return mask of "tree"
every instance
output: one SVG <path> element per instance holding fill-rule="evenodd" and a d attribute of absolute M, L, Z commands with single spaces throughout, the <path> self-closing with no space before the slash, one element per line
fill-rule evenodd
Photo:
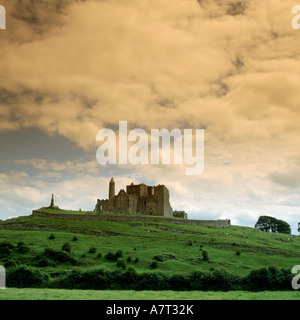
<path fill-rule="evenodd" d="M 208 252 L 205 250 L 203 250 L 202 253 L 203 261 L 208 261 L 209 260 L 208 256 Z"/>
<path fill-rule="evenodd" d="M 291 229 L 290 225 L 286 222 L 281 220 L 277 220 L 277 231 L 275 232 L 282 233 L 291 234 Z"/>
<path fill-rule="evenodd" d="M 71 245 L 67 242 L 63 244 L 62 249 L 62 250 L 70 253 L 71 251 Z"/>
<path fill-rule="evenodd" d="M 269 216 L 260 216 L 258 220 L 255 225 L 255 229 L 256 228 L 265 232 L 273 232 L 282 233 L 291 234 L 291 229 L 290 225 L 286 222 L 282 220 L 279 220 L 273 217 Z"/>
<path fill-rule="evenodd" d="M 298 228 L 297 230 L 300 234 L 300 222 L 298 222 Z"/>
<path fill-rule="evenodd" d="M 258 220 L 255 225 L 255 229 L 256 228 L 262 231 L 267 232 L 275 232 L 275 221 L 276 219 L 272 217 L 268 216 L 260 216 Z"/>

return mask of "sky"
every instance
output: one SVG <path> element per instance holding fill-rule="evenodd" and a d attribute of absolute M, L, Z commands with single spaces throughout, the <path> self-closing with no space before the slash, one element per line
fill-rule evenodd
<path fill-rule="evenodd" d="M 190 219 L 231 219 L 231 224 L 253 227 L 260 215 L 269 215 L 288 222 L 291 226 L 293 234 L 298 234 L 297 229 L 300 218 L 300 31 L 292 28 L 292 9 L 296 2 L 285 0 L 197 0 L 88 0 L 84 1 L 60 0 L 1 0 L 0 4 L 6 8 L 6 29 L 0 31 L 0 219 L 29 215 L 33 209 L 49 205 L 51 194 L 55 195 L 55 204 L 62 208 L 77 210 L 93 210 L 97 199 L 108 198 L 108 181 L 114 176 L 117 192 L 132 182 L 153 185 L 164 184 L 169 188 L 171 205 L 174 210 L 186 210 Z M 204 129 L 204 169 L 201 175 L 186 175 L 184 165 L 99 164 L 96 159 L 96 151 L 100 144 L 96 139 L 97 132 L 105 127 L 117 130 L 119 121 L 127 121 L 129 129 L 141 128 L 148 132 L 152 129 Z"/>

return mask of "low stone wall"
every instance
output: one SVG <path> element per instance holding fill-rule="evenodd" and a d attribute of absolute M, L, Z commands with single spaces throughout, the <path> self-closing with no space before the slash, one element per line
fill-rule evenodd
<path fill-rule="evenodd" d="M 175 218 L 170 218 L 155 216 L 151 216 L 147 217 L 145 216 L 113 214 L 105 214 L 101 213 L 97 214 L 73 214 L 53 213 L 49 213 L 44 211 L 38 210 L 33 210 L 32 213 L 33 216 L 39 216 L 43 217 L 56 219 L 75 220 L 95 220 L 118 221 L 130 221 L 153 222 L 170 223 L 175 224 L 194 225 L 216 227 L 222 228 L 230 226 L 230 220 L 195 220 Z"/>

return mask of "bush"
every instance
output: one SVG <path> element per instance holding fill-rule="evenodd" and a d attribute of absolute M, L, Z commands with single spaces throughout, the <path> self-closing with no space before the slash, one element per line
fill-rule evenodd
<path fill-rule="evenodd" d="M 0 258 L 5 258 L 9 256 L 12 252 L 12 250 L 14 247 L 12 244 L 7 241 L 2 241 L 4 242 L 0 242 Z"/>
<path fill-rule="evenodd" d="M 203 250 L 202 253 L 203 261 L 208 261 L 209 260 L 208 256 L 208 252 L 205 250 Z"/>
<path fill-rule="evenodd" d="M 161 255 L 157 255 L 152 258 L 155 259 L 157 261 L 163 262 L 164 261 L 164 257 Z"/>
<path fill-rule="evenodd" d="M 153 261 L 150 265 L 151 268 L 157 268 L 158 266 L 157 262 L 155 261 Z"/>
<path fill-rule="evenodd" d="M 37 262 L 37 266 L 40 267 L 51 267 L 49 266 L 54 267 L 55 265 L 56 264 L 52 261 L 51 261 L 44 257 L 43 257 Z"/>
<path fill-rule="evenodd" d="M 123 258 L 123 254 L 121 250 L 119 250 L 114 254 L 111 252 L 107 253 L 105 256 L 106 259 L 109 260 L 117 261 L 119 257 L 120 258 Z"/>
<path fill-rule="evenodd" d="M 126 260 L 127 262 L 131 262 L 132 260 L 131 256 L 128 256 Z"/>
<path fill-rule="evenodd" d="M 237 256 L 238 254 L 238 256 L 242 253 L 238 250 L 236 253 Z"/>
<path fill-rule="evenodd" d="M 168 283 L 172 291 L 173 290 L 182 291 L 189 290 L 190 286 L 190 282 L 187 276 L 176 274 L 174 275 L 173 275 L 169 278 Z"/>
<path fill-rule="evenodd" d="M 137 290 L 167 290 L 171 289 L 168 285 L 168 277 L 158 272 L 146 272 L 148 273 L 143 273 L 139 275 L 138 280 Z"/>
<path fill-rule="evenodd" d="M 17 248 L 17 252 L 24 254 L 22 253 L 26 253 L 31 249 L 27 246 L 26 246 L 24 242 L 20 241 L 19 243 L 18 241 Z"/>
<path fill-rule="evenodd" d="M 118 258 L 117 261 L 116 266 L 117 264 L 117 267 L 121 269 L 126 270 L 127 266 L 126 261 L 122 258 Z"/>
<path fill-rule="evenodd" d="M 48 275 L 44 274 L 40 270 L 33 267 L 23 266 L 8 269 L 6 276 L 6 282 L 8 287 L 23 288 L 40 288 L 46 285 L 49 279 Z"/>
<path fill-rule="evenodd" d="M 49 248 L 46 248 L 43 255 L 48 258 L 54 261 L 61 263 L 69 263 L 72 265 L 78 265 L 78 264 L 77 260 L 68 253 L 67 252 L 57 251 L 53 249 Z"/>
<path fill-rule="evenodd" d="M 70 253 L 71 251 L 71 245 L 67 242 L 63 244 L 62 249 L 62 250 L 67 252 Z"/>
<path fill-rule="evenodd" d="M 280 270 L 275 267 L 271 267 L 267 268 L 262 268 L 257 270 L 253 270 L 243 279 L 243 283 L 246 290 L 253 291 L 276 290 L 291 290 L 291 285 L 292 275 L 290 270 L 280 269 Z"/>
<path fill-rule="evenodd" d="M 102 256 L 102 254 L 100 253 L 98 253 L 97 258 L 99 258 L 99 260 Z"/>
<path fill-rule="evenodd" d="M 21 241 L 20 240 L 17 244 L 17 248 L 24 246 L 25 246 L 25 243 Z"/>
<path fill-rule="evenodd" d="M 117 260 L 119 258 L 123 258 L 123 252 L 120 250 L 118 250 L 115 254 L 115 260 Z"/>
<path fill-rule="evenodd" d="M 115 260 L 115 255 L 111 252 L 110 252 L 105 255 L 105 259 L 110 260 Z"/>
<path fill-rule="evenodd" d="M 223 270 L 217 270 L 207 273 L 197 271 L 187 275 L 176 274 L 171 276 L 165 275 L 158 272 L 153 272 L 137 274 L 133 268 L 129 268 L 125 271 L 121 270 L 113 271 L 106 271 L 103 269 L 92 269 L 84 272 L 76 270 L 64 278 L 57 280 L 54 287 L 69 289 L 90 289 L 113 290 L 199 290 L 206 291 L 210 290 L 215 291 L 242 290 L 292 290 L 291 285 L 292 273 L 288 270 L 279 270 L 274 268 L 254 270 L 247 276 L 242 278 L 236 275 L 230 274 Z M 263 280 L 267 277 L 267 281 Z"/>
<path fill-rule="evenodd" d="M 137 256 L 134 261 L 134 263 L 138 263 L 139 262 L 139 258 Z"/>
<path fill-rule="evenodd" d="M 15 260 L 11 259 L 9 259 L 4 265 L 5 268 L 10 268 L 17 267 L 18 265 Z"/>
<path fill-rule="evenodd" d="M 47 238 L 52 240 L 55 239 L 55 235 L 54 234 L 50 234 L 49 238 Z"/>
<path fill-rule="evenodd" d="M 78 241 L 78 240 L 77 236 L 74 236 L 72 240 L 73 241 Z"/>
<path fill-rule="evenodd" d="M 89 249 L 89 253 L 95 253 L 97 250 L 97 248 L 93 247 L 92 247 Z"/>

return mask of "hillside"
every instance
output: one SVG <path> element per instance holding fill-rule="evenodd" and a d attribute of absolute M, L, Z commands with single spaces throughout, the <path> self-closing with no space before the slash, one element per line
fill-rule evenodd
<path fill-rule="evenodd" d="M 116 262 L 105 258 L 106 253 L 121 250 L 128 266 L 134 267 L 137 272 L 150 271 L 158 271 L 168 274 L 180 273 L 186 274 L 196 270 L 208 272 L 215 270 L 224 269 L 230 273 L 243 276 L 248 274 L 251 270 L 271 266 L 290 269 L 295 265 L 299 264 L 300 252 L 300 240 L 298 236 L 282 234 L 266 233 L 249 227 L 231 226 L 224 228 L 218 228 L 155 222 L 121 221 L 123 222 L 105 221 L 88 221 L 53 219 L 30 215 L 7 220 L 0 223 L 0 242 L 7 241 L 16 247 L 7 254 L 0 256 L 0 264 L 4 265 L 8 262 L 20 264 L 25 264 L 41 268 L 54 278 L 70 273 L 74 269 L 83 269 L 101 266 L 108 270 L 117 270 Z M 75 259 L 76 263 L 67 260 L 63 262 L 51 260 L 51 257 L 43 257 L 46 247 L 59 251 L 66 242 L 70 243 L 71 249 L 69 256 Z M 208 253 L 208 261 L 203 261 L 202 254 L 204 250 Z M 157 268 L 153 269 L 149 266 L 153 261 L 157 261 Z M 18 242 L 28 249 L 19 250 Z M 91 247 L 95 248 L 93 253 L 89 251 Z M 54 234 L 54 239 L 49 238 L 50 234 Z"/>

